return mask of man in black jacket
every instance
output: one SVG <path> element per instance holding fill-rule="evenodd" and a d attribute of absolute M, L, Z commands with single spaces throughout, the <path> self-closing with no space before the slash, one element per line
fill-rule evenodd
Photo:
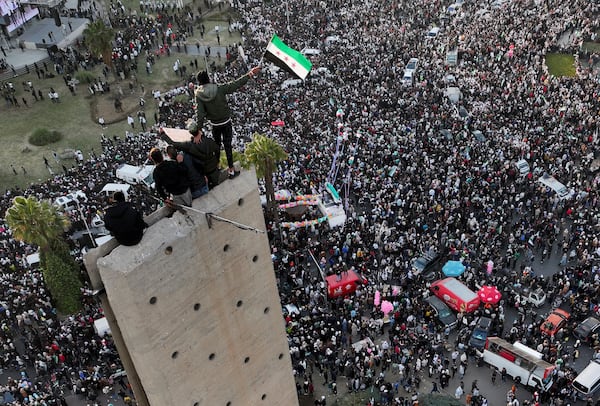
<path fill-rule="evenodd" d="M 143 231 L 147 226 L 142 217 L 140 212 L 133 208 L 130 202 L 126 202 L 123 192 L 118 191 L 113 194 L 112 199 L 114 205 L 108 208 L 104 217 L 105 226 L 117 240 L 122 245 L 130 246 L 138 244 L 141 240 L 143 235 Z"/>
<path fill-rule="evenodd" d="M 166 133 L 162 132 L 160 136 L 162 140 L 173 146 L 177 149 L 188 153 L 194 158 L 193 162 L 198 171 L 202 173 L 207 177 L 209 189 L 214 188 L 219 182 L 219 172 L 218 168 L 220 153 L 219 147 L 215 141 L 210 138 L 203 137 L 201 132 L 196 122 L 193 121 L 188 124 L 187 128 L 191 135 L 191 140 L 186 142 L 174 142 Z"/>
<path fill-rule="evenodd" d="M 190 189 L 190 183 L 185 165 L 171 160 L 165 160 L 161 150 L 157 148 L 153 148 L 150 153 L 150 158 L 156 166 L 154 167 L 153 175 L 156 189 L 160 197 L 165 200 L 169 199 L 169 194 L 172 195 L 172 202 L 178 205 L 191 206 L 192 202 L 192 197 Z"/>

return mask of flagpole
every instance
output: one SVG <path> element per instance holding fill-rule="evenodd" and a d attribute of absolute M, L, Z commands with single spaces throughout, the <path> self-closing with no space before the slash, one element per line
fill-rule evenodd
<path fill-rule="evenodd" d="M 288 2 L 285 2 L 286 8 L 286 12 L 287 26 L 287 30 L 288 34 L 290 33 L 289 22 L 289 9 Z"/>

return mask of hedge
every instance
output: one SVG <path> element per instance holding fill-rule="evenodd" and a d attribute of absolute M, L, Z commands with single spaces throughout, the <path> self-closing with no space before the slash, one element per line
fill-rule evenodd
<path fill-rule="evenodd" d="M 29 139 L 29 143 L 36 146 L 43 146 L 60 141 L 64 137 L 61 133 L 55 130 L 49 130 L 45 128 L 38 128 L 30 135 Z"/>

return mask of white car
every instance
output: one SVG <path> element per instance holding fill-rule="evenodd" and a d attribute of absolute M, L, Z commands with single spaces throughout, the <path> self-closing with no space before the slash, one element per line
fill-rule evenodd
<path fill-rule="evenodd" d="M 54 201 L 54 205 L 60 209 L 66 212 L 70 212 L 77 209 L 79 203 L 87 202 L 87 197 L 83 191 L 78 190 L 70 193 L 64 196 L 59 197 Z"/>
<path fill-rule="evenodd" d="M 462 6 L 462 4 L 460 3 L 452 3 L 447 9 L 447 13 L 450 14 L 455 14 L 459 11 Z"/>
<path fill-rule="evenodd" d="M 336 42 L 338 42 L 340 41 L 340 37 L 337 35 L 333 35 L 326 37 L 324 41 L 325 46 L 329 46 Z"/>
<path fill-rule="evenodd" d="M 516 166 L 519 171 L 519 173 L 521 176 L 525 176 L 529 174 L 530 170 L 530 167 L 527 161 L 523 159 L 520 160 L 516 162 Z"/>
<path fill-rule="evenodd" d="M 440 27 L 434 27 L 430 29 L 426 35 L 426 38 L 436 38 L 440 31 Z"/>
<path fill-rule="evenodd" d="M 546 295 L 544 291 L 540 288 L 533 290 L 526 288 L 515 289 L 516 298 L 521 304 L 529 303 L 536 307 L 536 308 L 541 307 L 545 303 L 546 299 Z"/>
<path fill-rule="evenodd" d="M 417 70 L 419 62 L 419 59 L 417 58 L 411 58 L 407 64 L 405 68 L 405 73 L 408 72 L 410 72 L 415 73 Z"/>
<path fill-rule="evenodd" d="M 321 51 L 319 49 L 309 48 L 304 48 L 300 51 L 302 55 L 307 56 L 313 56 L 320 55 Z"/>
<path fill-rule="evenodd" d="M 302 84 L 303 81 L 300 79 L 288 79 L 284 81 L 283 81 L 281 85 L 281 89 L 284 90 L 290 87 L 294 87 L 299 85 Z"/>

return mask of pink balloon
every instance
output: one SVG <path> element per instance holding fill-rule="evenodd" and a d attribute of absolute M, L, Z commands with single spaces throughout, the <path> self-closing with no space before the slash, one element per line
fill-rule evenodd
<path fill-rule="evenodd" d="M 385 315 L 389 314 L 394 308 L 393 304 L 391 302 L 387 301 L 384 300 L 381 304 L 381 310 L 384 314 Z"/>
<path fill-rule="evenodd" d="M 376 290 L 374 300 L 374 305 L 379 307 L 381 299 L 381 294 L 379 290 Z"/>

